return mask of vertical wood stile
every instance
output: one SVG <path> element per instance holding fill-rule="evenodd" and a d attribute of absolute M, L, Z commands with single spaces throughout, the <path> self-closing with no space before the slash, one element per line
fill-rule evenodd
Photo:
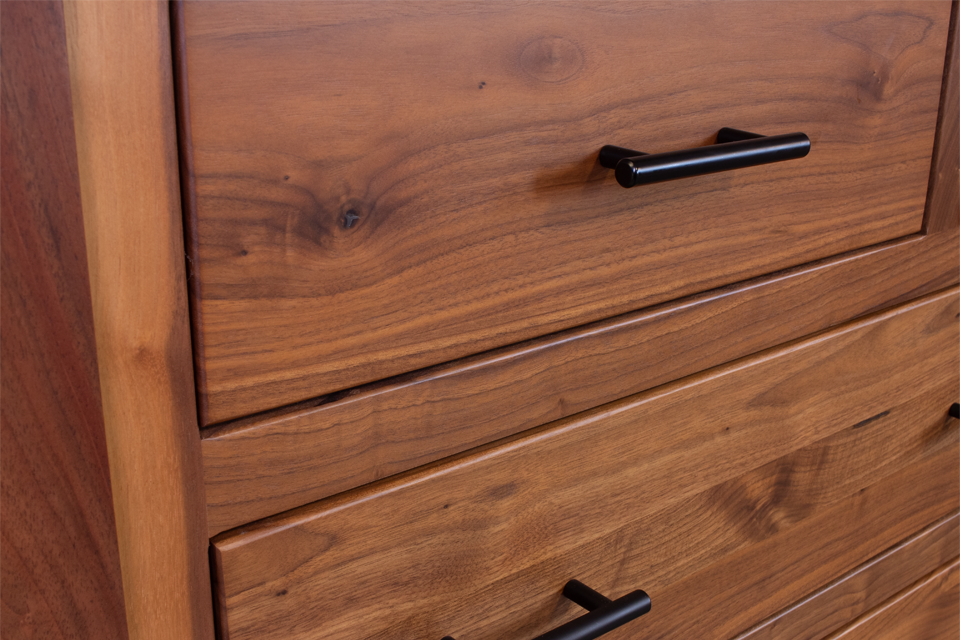
<path fill-rule="evenodd" d="M 83 209 L 100 374 L 130 640 L 206 640 L 213 636 L 212 612 L 203 489 L 194 388 L 181 220 L 168 3 L 152 2 L 66 2 L 65 11 Z"/>

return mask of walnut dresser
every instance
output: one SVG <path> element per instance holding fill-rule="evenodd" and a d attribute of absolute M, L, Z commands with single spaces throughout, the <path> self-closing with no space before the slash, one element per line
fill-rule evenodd
<path fill-rule="evenodd" d="M 65 4 L 81 185 L 130 637 L 253 640 L 628 638 L 955 638 L 960 631 L 960 330 L 956 2 L 641 2 L 295 1 Z"/>

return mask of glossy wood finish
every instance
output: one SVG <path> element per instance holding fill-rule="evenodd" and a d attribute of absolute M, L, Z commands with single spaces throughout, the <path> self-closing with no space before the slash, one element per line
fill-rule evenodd
<path fill-rule="evenodd" d="M 216 423 L 634 310 L 919 231 L 933 145 L 950 6 L 945 3 L 881 3 L 778 4 L 775 11 L 757 11 L 756 4 L 410 3 L 198 3 L 184 5 L 187 82 L 193 163 L 198 326 L 203 358 L 202 423 Z M 625 191 L 594 163 L 599 147 L 610 142 L 657 151 L 704 145 L 722 125 L 768 133 L 805 130 L 814 148 L 804 160 Z"/>
<path fill-rule="evenodd" d="M 934 152 L 924 231 L 932 234 L 960 227 L 960 161 L 960 40 L 957 36 L 957 25 L 960 12 L 960 4 L 954 0 L 950 41 L 948 45 L 937 137 Z"/>
<path fill-rule="evenodd" d="M 654 595 L 738 548 L 741 552 L 764 536 L 859 492 L 906 464 L 951 469 L 956 455 L 957 424 L 945 414 L 958 383 L 957 292 L 955 288 L 818 336 L 664 386 L 392 480 L 226 534 L 214 540 L 228 638 L 352 638 L 361 628 L 368 637 L 499 637 L 540 632 L 555 625 L 556 592 L 568 576 L 582 574 L 614 595 L 639 587 Z M 800 592 L 785 588 L 762 599 L 769 607 L 729 631 L 738 632 L 957 507 L 956 474 L 944 472 L 918 483 L 929 497 L 919 500 L 912 486 L 885 496 L 896 517 L 860 513 L 839 528 L 838 552 L 889 531 L 896 535 L 879 546 L 867 546 L 848 563 L 826 562 L 833 573 L 811 585 L 798 581 Z M 765 512 L 763 495 L 794 505 Z M 707 615 L 653 618 L 701 624 Z M 826 556 L 805 565 L 804 573 L 815 574 Z M 842 530 L 855 520 L 860 537 Z M 717 531 L 738 531 L 732 540 Z M 667 637 L 704 637 L 684 632 Z"/>
<path fill-rule="evenodd" d="M 870 613 L 866 614 L 847 628 L 830 637 L 830 640 L 954 640 L 960 633 L 960 562 L 954 561 Z"/>
<path fill-rule="evenodd" d="M 168 8 L 165 2 L 75 2 L 65 6 L 82 197 L 104 413 L 108 435 L 129 629 L 132 640 L 210 640 L 213 632 L 202 473 L 194 392 L 177 165 Z"/>
<path fill-rule="evenodd" d="M 960 516 L 953 514 L 894 547 L 754 628 L 738 636 L 735 640 L 818 640 L 897 594 L 900 590 L 914 584 L 960 555 Z"/>
<path fill-rule="evenodd" d="M 929 236 L 916 236 L 572 330 L 357 390 L 343 397 L 321 398 L 319 406 L 298 406 L 291 411 L 254 417 L 205 431 L 202 443 L 210 535 L 290 509 L 554 420 L 559 419 L 829 327 L 849 319 L 957 283 L 956 232 Z"/>
<path fill-rule="evenodd" d="M 0 407 L 0 550 L 0 635 L 5 640 L 126 640 L 127 631 L 104 420 L 101 405 L 73 123 L 62 4 L 58 2 L 4 3 L 0 17 L 0 57 L 2 61 L 2 96 L 0 116 L 0 200 L 2 301 L 0 305 L 2 403 Z"/>

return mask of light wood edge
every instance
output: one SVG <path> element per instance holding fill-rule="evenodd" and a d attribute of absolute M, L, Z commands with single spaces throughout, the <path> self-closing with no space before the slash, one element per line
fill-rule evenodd
<path fill-rule="evenodd" d="M 83 210 L 102 393 L 128 625 L 131 640 L 207 640 L 213 637 L 212 600 L 207 550 L 205 503 L 194 391 L 180 205 L 168 5 L 152 0 L 140 2 L 104 2 L 70 1 L 64 3 Z"/>
<path fill-rule="evenodd" d="M 950 33 L 948 39 L 937 131 L 934 147 L 924 225 L 924 233 L 935 233 L 960 227 L 960 39 L 957 32 L 960 3 L 953 0 Z"/>

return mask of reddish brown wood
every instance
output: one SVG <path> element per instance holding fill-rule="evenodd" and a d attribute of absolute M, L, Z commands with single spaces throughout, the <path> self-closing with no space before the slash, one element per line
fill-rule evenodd
<path fill-rule="evenodd" d="M 216 423 L 634 310 L 920 231 L 930 168 L 950 8 L 945 2 L 779 4 L 777 11 L 758 11 L 754 3 L 430 3 L 417 3 L 253 3 L 186 3 L 184 25 L 198 248 L 194 274 L 203 285 L 195 307 L 202 323 L 205 424 Z M 625 191 L 594 163 L 599 146 L 612 142 L 653 152 L 703 145 L 720 127 L 734 125 L 766 133 L 805 130 L 814 142 L 808 159 Z"/>
<path fill-rule="evenodd" d="M 201 391 L 207 387 L 204 366 L 204 349 L 203 328 L 199 314 L 195 308 L 196 302 L 202 298 L 201 281 L 192 265 L 199 265 L 199 255 L 197 238 L 196 183 L 194 172 L 190 108 L 186 83 L 186 65 L 187 57 L 185 36 L 183 0 L 170 0 L 170 10 L 172 45 L 171 53 L 174 67 L 174 80 L 180 187 L 183 222 L 184 249 L 187 254 L 188 273 L 187 280 L 190 309 L 190 317 L 195 383 L 195 393 L 198 415 L 208 415 L 207 398 Z"/>
<path fill-rule="evenodd" d="M 135 640 L 210 640 L 214 633 L 202 464 L 196 409 L 179 189 L 169 7 L 164 0 L 132 2 L 70 2 L 65 6 L 82 196 L 105 423 L 110 437 L 112 473 L 129 630 Z"/>
<path fill-rule="evenodd" d="M 662 589 L 786 523 L 851 495 L 923 457 L 956 457 L 957 423 L 945 415 L 958 383 L 957 292 L 954 288 L 818 336 L 658 388 L 451 460 L 225 534 L 214 540 L 230 638 L 351 638 L 359 627 L 370 637 L 499 637 L 545 630 L 554 622 L 555 595 L 550 582 L 585 570 L 604 589 L 603 580 L 650 581 L 652 590 Z M 892 529 L 890 516 L 854 518 L 872 534 L 859 538 L 845 530 L 830 554 L 856 546 L 860 551 L 843 562 L 810 559 L 804 571 L 821 581 L 779 580 L 751 619 L 730 619 L 730 633 L 751 625 L 956 507 L 957 491 L 936 489 L 925 502 L 910 496 L 911 512 L 895 515 L 907 530 Z M 798 501 L 783 511 L 765 509 L 767 489 L 750 489 L 755 484 L 771 488 L 774 503 Z M 857 546 L 888 530 L 894 537 L 877 546 Z M 721 485 L 730 487 L 725 501 L 708 492 Z M 898 510 L 911 487 L 889 498 Z M 617 582 L 611 593 L 644 586 Z M 711 617 L 700 614 L 684 616 L 701 625 Z M 950 473 L 927 482 L 956 482 Z M 754 579 L 769 582 L 773 574 L 760 571 Z M 745 590 L 738 611 L 756 591 Z M 666 637 L 704 637 L 695 632 Z M 727 526 L 735 539 L 717 533 Z M 704 593 L 682 602 L 705 601 Z M 764 467 L 755 481 L 750 470 Z"/>
<path fill-rule="evenodd" d="M 960 636 L 960 561 L 954 561 L 925 578 L 854 622 L 848 627 L 831 636 L 829 640 L 902 640 L 906 638 L 913 640 L 952 640 Z"/>
<path fill-rule="evenodd" d="M 476 584 L 454 592 L 450 581 L 469 580 L 469 570 L 457 571 L 457 559 L 418 571 L 418 592 L 429 581 L 449 590 L 433 602 L 433 608 L 400 621 L 371 638 L 433 637 L 458 629 L 465 638 L 531 637 L 578 614 L 559 597 L 559 586 L 573 574 L 614 595 L 642 586 L 654 596 L 656 614 L 611 638 L 676 638 L 681 631 L 697 638 L 725 638 L 867 558 L 958 506 L 956 461 L 957 453 L 955 428 L 934 448 L 913 447 L 900 463 L 915 462 L 897 471 L 897 464 L 872 474 L 864 464 L 844 469 L 846 460 L 869 460 L 850 438 L 839 449 L 828 439 L 671 507 L 648 514 L 636 526 L 614 530 L 571 549 L 520 569 L 522 554 L 505 551 L 491 556 L 490 565 L 498 563 L 503 577 L 485 587 Z M 309 616 L 297 616 L 307 638 L 312 625 L 319 637 L 328 637 L 325 626 L 318 629 L 315 620 L 332 621 L 323 609 L 311 607 Z M 383 578 L 357 583 L 359 597 L 382 598 Z M 905 422 L 878 423 L 879 435 L 894 433 Z M 276 596 L 295 594 L 299 583 L 277 585 Z M 531 532 L 535 538 L 522 543 L 534 546 L 551 534 Z M 461 558 L 470 564 L 483 561 L 470 552 Z M 807 495 L 799 489 L 813 489 L 822 493 Z M 869 484 L 892 470 L 893 474 L 874 484 Z M 797 481 L 784 491 L 786 479 Z"/>
<path fill-rule="evenodd" d="M 81 205 L 62 4 L 58 2 L 4 2 L 0 16 L 0 57 L 2 61 L 2 114 L 0 139 L 2 252 L 0 322 L 2 337 L 2 368 L 0 518 L 3 557 L 0 561 L 0 635 L 6 640 L 39 639 L 126 640 L 127 630 L 98 372 Z"/>
<path fill-rule="evenodd" d="M 926 576 L 960 555 L 960 516 L 955 514 L 939 521 L 854 570 L 756 627 L 738 636 L 735 640 L 818 640 L 891 597 L 901 590 Z"/>
<path fill-rule="evenodd" d="M 954 0 L 953 4 L 951 37 L 948 43 L 937 135 L 933 159 L 924 231 L 931 234 L 960 227 L 960 40 L 957 36 L 958 13 L 960 13 L 960 3 Z"/>
<path fill-rule="evenodd" d="M 826 512 L 813 514 L 797 522 L 807 514 L 802 509 L 794 512 L 773 508 L 774 516 L 760 521 L 773 530 L 754 547 L 730 554 L 705 569 L 660 592 L 661 616 L 637 624 L 638 635 L 645 640 L 672 640 L 679 637 L 711 639 L 727 639 L 843 573 L 856 567 L 876 554 L 956 509 L 960 504 L 960 474 L 956 462 L 960 452 L 955 443 L 931 458 L 919 461 L 871 486 L 864 487 Z M 777 494 L 774 490 L 768 497 L 761 495 L 759 505 L 766 511 L 768 503 L 776 504 Z M 633 636 L 611 634 L 610 640 L 632 640 Z M 747 503 L 744 509 L 749 513 L 756 505 Z"/>
<path fill-rule="evenodd" d="M 520 431 L 540 425 L 829 327 L 846 320 L 944 287 L 957 282 L 957 233 L 910 238 L 583 327 L 355 391 L 342 398 L 327 398 L 325 403 L 239 421 L 204 432 L 203 449 L 210 535 L 314 501 Z"/>

